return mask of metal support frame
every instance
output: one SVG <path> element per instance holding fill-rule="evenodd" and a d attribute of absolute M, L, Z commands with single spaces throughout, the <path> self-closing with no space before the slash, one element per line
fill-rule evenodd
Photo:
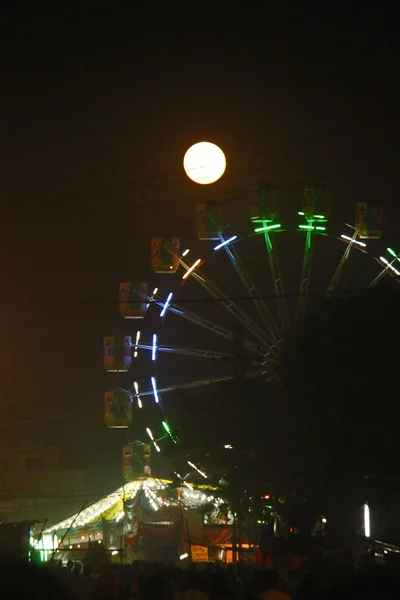
<path fill-rule="evenodd" d="M 327 290 L 327 297 L 331 296 L 339 282 L 342 275 L 348 259 L 355 245 L 357 238 L 357 231 L 355 230 L 353 235 L 347 246 L 337 267 L 328 285 Z"/>
<path fill-rule="evenodd" d="M 370 288 L 374 286 L 382 279 L 383 279 L 386 274 L 392 274 L 396 275 L 393 270 L 393 265 L 396 261 L 400 260 L 400 254 L 393 258 L 391 262 L 386 265 L 383 269 L 374 279 L 369 285 L 368 287 Z"/>
<path fill-rule="evenodd" d="M 227 381 L 231 381 L 236 377 L 233 375 L 228 375 L 224 376 L 220 376 L 196 381 L 173 384 L 163 387 L 158 387 L 157 391 L 159 395 L 161 394 L 179 389 L 188 389 L 197 388 Z M 263 378 L 268 372 L 267 368 L 263 370 L 251 371 L 247 373 L 247 379 L 252 379 Z M 140 397 L 153 396 L 153 389 L 140 392 Z"/>
<path fill-rule="evenodd" d="M 307 294 L 309 289 L 311 269 L 311 264 L 313 245 L 313 229 L 307 229 L 306 236 L 302 269 L 299 293 L 296 309 L 295 318 L 295 323 L 304 312 L 307 300 Z"/>
<path fill-rule="evenodd" d="M 197 348 L 168 346 L 157 345 L 157 352 L 171 353 L 173 354 L 217 360 L 231 360 L 235 359 L 235 354 L 226 352 L 220 352 L 212 350 L 205 350 Z M 139 344 L 137 347 L 140 349 L 151 351 L 153 350 L 153 346 L 150 344 Z M 261 358 L 259 361 L 254 361 L 261 365 Z"/>
<path fill-rule="evenodd" d="M 264 326 L 267 330 L 269 339 L 277 343 L 281 336 L 279 330 L 273 317 L 270 313 L 264 301 L 261 297 L 249 273 L 241 260 L 237 250 L 234 245 L 225 244 L 224 249 L 230 260 L 247 293 L 254 301 L 256 309 Z M 221 232 L 219 235 L 221 242 L 225 241 Z"/>
<path fill-rule="evenodd" d="M 199 282 L 206 291 L 219 302 L 222 307 L 226 310 L 239 322 L 259 341 L 262 346 L 271 351 L 275 348 L 275 340 L 268 335 L 245 313 L 225 294 L 213 283 L 205 275 L 201 273 L 199 269 L 195 269 L 190 275 Z M 187 270 L 190 268 L 181 258 L 180 261 L 181 265 Z"/>
<path fill-rule="evenodd" d="M 279 263 L 277 251 L 274 242 L 272 232 L 271 234 L 266 228 L 264 232 L 264 238 L 268 254 L 273 286 L 275 295 L 277 298 L 279 316 L 283 330 L 287 330 L 290 325 L 290 319 L 287 304 L 285 297 L 284 285 Z M 267 228 L 269 222 L 265 221 L 262 221 L 262 227 Z"/>
<path fill-rule="evenodd" d="M 195 313 L 183 308 L 175 303 L 171 303 L 168 308 L 169 312 L 181 317 L 211 332 L 216 334 L 230 342 L 232 339 L 232 334 L 230 330 L 219 325 Z M 261 356 L 265 356 L 265 353 L 257 343 L 247 339 L 244 339 L 244 346 L 249 350 Z M 162 307 L 165 305 L 156 297 L 155 301 L 158 306 Z"/>

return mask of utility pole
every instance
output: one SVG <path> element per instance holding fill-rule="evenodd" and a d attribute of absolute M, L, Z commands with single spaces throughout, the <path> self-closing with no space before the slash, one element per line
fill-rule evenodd
<path fill-rule="evenodd" d="M 238 383 L 243 384 L 246 382 L 246 360 L 243 334 L 243 330 L 241 324 L 237 322 L 235 322 L 232 329 L 232 333 L 234 362 L 233 366 L 235 379 Z M 232 527 L 232 560 L 235 565 L 237 561 L 237 552 L 239 549 L 239 560 L 241 559 L 242 539 L 242 526 L 241 519 L 238 524 L 237 514 L 234 514 L 234 521 Z"/>

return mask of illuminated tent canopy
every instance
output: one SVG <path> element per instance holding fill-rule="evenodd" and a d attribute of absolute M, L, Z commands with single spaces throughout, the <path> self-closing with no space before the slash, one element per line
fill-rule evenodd
<path fill-rule="evenodd" d="M 110 521 L 115 520 L 120 521 L 124 516 L 124 506 L 127 501 L 132 500 L 141 492 L 143 492 L 151 507 L 155 511 L 174 507 L 187 510 L 212 504 L 216 509 L 223 504 L 223 500 L 215 496 L 216 489 L 208 485 L 196 486 L 192 484 L 178 488 L 172 496 L 168 492 L 172 489 L 170 480 L 143 478 L 128 483 L 105 497 L 64 520 L 48 527 L 44 532 L 46 534 L 63 531 L 73 527 L 74 529 L 97 523 L 103 519 Z"/>

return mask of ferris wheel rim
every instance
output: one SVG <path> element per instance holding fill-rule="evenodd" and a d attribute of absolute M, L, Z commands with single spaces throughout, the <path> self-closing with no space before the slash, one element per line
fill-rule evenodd
<path fill-rule="evenodd" d="M 344 243 L 348 247 L 350 241 L 343 239 L 343 236 L 336 233 L 317 233 L 316 235 L 323 237 L 330 237 Z M 237 236 L 232 242 L 234 244 L 246 241 L 252 238 L 253 234 L 241 237 Z M 273 233 L 281 234 L 289 231 L 303 234 L 305 233 L 295 228 L 288 228 L 284 229 L 281 229 Z M 187 386 L 183 384 L 175 384 L 177 385 L 166 386 L 169 388 L 180 389 L 196 387 L 197 386 L 191 384 Z M 214 251 L 206 259 L 202 261 L 201 266 L 206 266 L 215 256 L 218 252 Z M 369 252 L 362 248 L 355 246 L 356 249 L 378 261 L 379 264 L 381 264 L 377 258 Z M 161 307 L 163 304 L 160 298 L 152 299 Z M 147 395 L 151 395 L 151 390 L 147 390 Z M 199 386 L 202 385 L 205 380 L 201 380 L 201 384 L 199 381 Z M 174 354 L 172 347 L 169 351 Z M 163 389 L 164 394 L 167 390 L 168 389 Z M 229 380 L 228 376 L 225 380 Z M 210 351 L 211 355 L 212 351 Z"/>
<path fill-rule="evenodd" d="M 203 272 L 215 257 L 223 248 L 232 261 L 231 250 L 242 243 L 253 239 L 260 235 L 261 231 L 258 233 L 254 232 L 244 236 L 230 235 L 226 239 L 222 230 L 218 234 L 219 242 L 213 249 L 208 251 L 207 259 L 198 259 L 190 265 L 183 260 L 185 254 L 179 255 L 179 265 L 184 267 L 186 275 L 182 277 L 185 286 L 191 278 L 202 284 L 215 299 L 220 301 L 222 297 L 232 304 L 231 298 L 223 293 L 218 294 L 218 288 L 208 276 L 204 276 Z M 357 235 L 357 229 L 346 223 L 355 233 L 351 236 L 326 231 L 324 227 L 316 228 L 312 227 L 302 231 L 297 227 L 283 227 L 279 225 L 271 232 L 271 236 L 282 235 L 289 232 L 299 234 L 310 240 L 315 240 L 319 237 L 335 239 L 345 244 L 346 248 L 341 259 L 345 264 L 354 248 L 355 249 L 375 259 L 381 267 L 379 274 L 370 285 L 374 285 L 374 283 L 387 273 L 391 276 L 395 276 L 390 270 L 391 264 L 384 258 L 379 259 L 363 247 L 356 245 Z M 179 389 L 192 389 L 217 384 L 221 384 L 235 379 L 236 375 L 215 376 L 199 380 L 167 385 L 159 387 L 157 382 L 158 374 L 156 370 L 151 378 L 152 388 L 135 394 L 139 403 L 139 396 L 144 397 L 153 395 L 156 403 L 165 415 L 160 395 Z M 258 349 L 260 356 L 267 360 L 261 361 L 262 370 L 248 370 L 245 375 L 250 379 L 260 378 L 264 381 L 274 382 L 274 377 L 269 368 L 274 369 L 274 353 L 277 346 L 282 343 L 282 338 L 275 334 L 266 342 L 260 334 L 258 342 L 264 342 L 268 353 L 254 342 L 247 341 L 248 347 L 254 351 Z M 191 353 L 197 356 L 219 359 L 232 358 L 230 353 L 207 351 L 189 347 L 158 346 L 157 353 L 151 344 L 136 344 L 136 350 L 142 350 L 147 353 L 154 352 L 153 362 L 157 368 L 158 356 L 158 351 L 180 355 Z M 162 331 L 165 321 L 164 317 L 170 312 L 180 316 L 188 312 L 171 300 L 173 293 L 169 292 L 169 304 L 167 308 L 167 301 L 154 293 L 148 298 L 149 304 L 157 305 L 161 309 L 158 330 Z M 227 330 L 214 331 L 213 326 L 218 327 L 211 320 L 207 325 L 203 319 L 202 326 L 228 339 L 232 337 Z M 246 275 L 242 277 L 242 283 L 251 287 L 252 290 L 256 289 Z M 157 441 L 168 437 L 168 434 L 154 440 L 152 433 L 151 441 L 159 452 Z M 254 334 L 255 328 L 251 322 L 247 322 L 250 332 Z M 268 318 L 265 313 L 260 315 L 261 319 L 268 323 Z M 257 301 L 264 299 L 256 295 L 252 298 Z M 304 268 L 311 269 L 311 256 L 310 261 Z M 304 296 L 309 296 L 309 291 L 307 287 Z M 283 298 L 283 296 L 275 294 L 274 298 Z M 172 275 L 178 280 L 177 271 Z M 398 254 L 393 260 L 400 260 Z M 290 330 L 295 324 L 290 323 Z M 326 290 L 326 298 L 328 298 L 328 290 Z M 201 325 L 200 320 L 196 324 Z M 399 277 L 400 272 L 396 272 Z"/>

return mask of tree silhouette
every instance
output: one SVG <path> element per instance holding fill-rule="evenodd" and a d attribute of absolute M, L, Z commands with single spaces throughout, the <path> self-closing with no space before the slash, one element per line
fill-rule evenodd
<path fill-rule="evenodd" d="M 285 388 L 285 396 L 290 406 L 290 453 L 303 482 L 305 493 L 323 501 L 348 502 L 352 498 L 358 502 L 365 496 L 361 483 L 365 476 L 386 475 L 396 472 L 399 449 L 397 430 L 398 408 L 397 397 L 397 351 L 400 328 L 398 316 L 400 293 L 397 287 L 382 286 L 361 292 L 349 298 L 334 299 L 319 306 L 305 318 L 286 347 L 280 369 Z"/>

